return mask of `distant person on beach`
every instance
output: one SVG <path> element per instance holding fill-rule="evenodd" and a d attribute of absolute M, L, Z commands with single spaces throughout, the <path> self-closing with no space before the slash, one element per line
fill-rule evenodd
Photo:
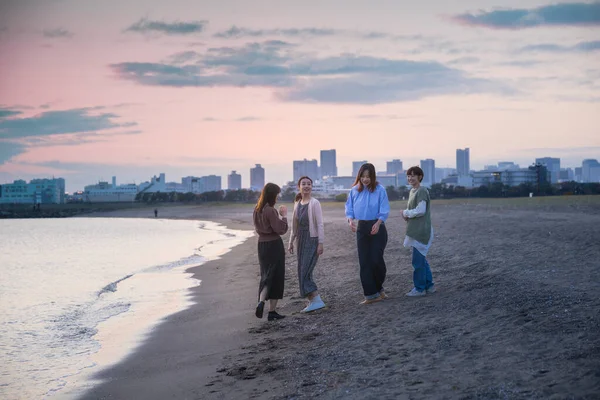
<path fill-rule="evenodd" d="M 288 231 L 287 212 L 287 207 L 283 205 L 279 207 L 279 213 L 274 207 L 281 190 L 279 186 L 273 183 L 267 183 L 264 187 L 253 213 L 253 223 L 258 236 L 258 255 L 261 277 L 259 287 L 259 301 L 255 313 L 256 317 L 262 318 L 266 300 L 269 300 L 268 320 L 271 321 L 284 318 L 284 316 L 277 313 L 276 308 L 278 299 L 283 299 L 285 271 L 285 249 L 281 236 Z"/>
<path fill-rule="evenodd" d="M 155 217 L 156 218 L 158 214 L 158 210 L 156 209 L 154 209 L 154 213 Z"/>
<path fill-rule="evenodd" d="M 303 175 L 298 181 L 299 192 L 296 197 L 291 222 L 291 231 L 288 249 L 292 255 L 294 251 L 294 242 L 297 242 L 298 276 L 301 296 L 307 298 L 310 303 L 300 312 L 310 312 L 326 307 L 317 290 L 317 286 L 313 278 L 313 272 L 318 260 L 319 256 L 323 254 L 324 228 L 321 205 L 319 201 L 312 197 L 312 178 Z"/>
<path fill-rule="evenodd" d="M 407 293 L 407 296 L 423 296 L 429 293 L 434 293 L 436 289 L 433 282 L 431 270 L 426 257 L 432 242 L 433 236 L 430 213 L 430 197 L 427 188 L 420 186 L 424 176 L 424 172 L 420 167 L 415 166 L 407 169 L 407 181 L 412 187 L 409 196 L 407 209 L 403 211 L 403 218 L 407 221 L 406 236 L 404 242 L 404 247 L 412 247 L 412 264 L 414 269 L 413 276 L 414 287 L 411 291 Z"/>
<path fill-rule="evenodd" d="M 385 222 L 388 217 L 390 209 L 387 193 L 384 187 L 377 182 L 374 166 L 370 163 L 365 163 L 360 168 L 353 186 L 348 195 L 345 207 L 345 213 L 350 228 L 356 235 L 360 269 L 360 277 L 365 298 L 360 304 L 369 304 L 383 300 L 387 297 L 383 286 L 386 276 L 386 265 L 384 259 L 384 252 L 388 238 Z"/>

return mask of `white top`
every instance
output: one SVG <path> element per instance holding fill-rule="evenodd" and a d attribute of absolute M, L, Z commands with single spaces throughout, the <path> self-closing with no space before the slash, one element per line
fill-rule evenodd
<path fill-rule="evenodd" d="M 321 206 L 319 201 L 313 197 L 311 197 L 308 204 L 308 213 L 310 237 L 318 237 L 318 243 L 324 243 L 324 225 Z M 295 202 L 291 222 L 289 242 L 291 245 L 295 239 L 296 241 L 297 235 L 298 225 L 297 210 L 301 200 Z"/>
<path fill-rule="evenodd" d="M 426 256 L 432 242 L 434 234 L 433 233 L 433 226 L 431 230 L 429 242 L 426 244 L 424 244 L 407 235 L 404 241 L 404 247 L 413 247 L 419 251 L 423 256 Z M 403 216 L 409 218 L 414 218 L 423 216 L 426 212 L 426 201 L 422 200 L 415 209 L 409 210 L 410 209 L 403 210 Z"/>

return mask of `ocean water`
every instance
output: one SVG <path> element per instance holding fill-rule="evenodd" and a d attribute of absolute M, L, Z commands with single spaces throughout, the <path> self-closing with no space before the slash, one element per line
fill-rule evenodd
<path fill-rule="evenodd" d="M 220 256 L 249 237 L 251 232 L 230 230 L 210 222 L 179 220 L 111 218 L 70 218 L 66 219 L 42 219 L 0 220 L 0 399 L 73 398 L 93 382 L 88 379 L 93 373 L 118 361 L 135 349 L 140 340 L 165 317 L 191 305 L 188 289 L 202 283 L 183 271 L 187 268 Z"/>

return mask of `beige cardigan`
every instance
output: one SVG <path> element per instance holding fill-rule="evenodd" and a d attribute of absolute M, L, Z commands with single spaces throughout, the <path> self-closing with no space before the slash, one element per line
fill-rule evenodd
<path fill-rule="evenodd" d="M 318 243 L 322 244 L 324 241 L 324 228 L 321 205 L 317 199 L 311 197 L 311 198 L 308 204 L 308 211 L 309 227 L 310 237 L 318 237 Z M 297 238 L 297 229 L 298 225 L 297 214 L 297 209 L 300 201 L 296 201 L 294 205 L 293 216 L 292 214 L 291 223 L 290 236 L 289 243 L 292 244 Z"/>

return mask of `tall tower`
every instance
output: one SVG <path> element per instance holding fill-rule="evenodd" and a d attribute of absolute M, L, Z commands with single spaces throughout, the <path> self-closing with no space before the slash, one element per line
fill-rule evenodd
<path fill-rule="evenodd" d="M 337 169 L 336 152 L 335 148 L 330 150 L 320 150 L 320 162 L 321 174 L 320 172 L 321 177 L 328 176 L 337 176 L 338 174 Z"/>
<path fill-rule="evenodd" d="M 265 171 L 261 164 L 255 164 L 255 167 L 250 169 L 250 189 L 256 191 L 261 191 L 265 184 Z"/>
<path fill-rule="evenodd" d="M 469 147 L 464 149 L 456 149 L 456 167 L 458 176 L 468 176 L 470 171 L 470 151 Z"/>

